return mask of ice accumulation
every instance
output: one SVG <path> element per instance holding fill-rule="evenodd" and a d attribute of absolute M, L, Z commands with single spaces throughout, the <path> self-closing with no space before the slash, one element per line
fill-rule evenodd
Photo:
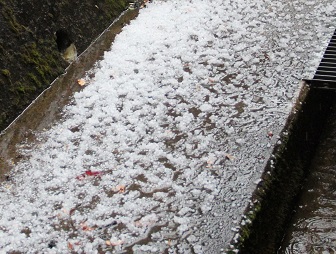
<path fill-rule="evenodd" d="M 285 1 L 263 0 L 191 0 L 187 1 L 167 0 L 150 3 L 131 24 L 125 27 L 103 59 L 86 75 L 87 86 L 75 94 L 71 104 L 65 107 L 62 120 L 51 128 L 39 134 L 38 142 L 21 144 L 20 148 L 24 159 L 16 163 L 11 180 L 1 184 L 0 201 L 0 248 L 3 253 L 19 252 L 28 253 L 131 253 L 223 253 L 228 246 L 263 168 L 300 88 L 298 80 L 312 76 L 335 25 L 336 1 L 298 0 Z M 274 133 L 273 137 L 266 135 L 270 130 Z"/>

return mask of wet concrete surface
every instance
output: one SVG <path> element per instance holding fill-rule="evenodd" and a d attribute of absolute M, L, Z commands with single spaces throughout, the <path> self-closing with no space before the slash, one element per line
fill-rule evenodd
<path fill-rule="evenodd" d="M 203 174 L 199 174 L 199 179 L 203 181 L 202 177 L 206 177 L 213 178 L 213 182 L 217 181 L 221 184 L 217 184 L 217 186 L 221 186 L 222 190 L 221 191 L 225 197 L 224 202 L 218 198 L 219 199 L 214 201 L 218 202 L 217 210 L 211 211 L 211 214 L 208 208 L 212 202 L 213 196 L 210 200 L 210 194 L 207 206 L 200 207 L 203 209 L 195 210 L 195 214 L 196 222 L 198 222 L 194 224 L 190 224 L 193 228 L 189 231 L 190 230 L 181 231 L 182 236 L 181 238 L 184 242 L 177 247 L 182 251 L 180 253 L 188 253 L 185 251 L 183 252 L 183 250 L 190 247 L 185 243 L 186 241 L 190 242 L 188 244 L 196 247 L 193 249 L 197 249 L 200 251 L 197 253 L 202 253 L 202 246 L 207 246 L 206 248 L 214 250 L 212 253 L 218 252 L 218 246 L 212 247 L 213 243 L 223 241 L 229 239 L 233 233 L 236 229 L 230 226 L 230 223 L 233 224 L 237 224 L 239 223 L 237 215 L 241 209 L 240 207 L 245 207 L 246 204 L 241 201 L 242 199 L 247 200 L 247 196 L 241 189 L 245 191 L 246 187 L 244 184 L 247 185 L 248 181 L 247 180 L 245 184 L 245 178 L 246 178 L 252 181 L 250 175 L 254 174 L 258 166 L 254 166 L 254 168 L 248 168 L 245 173 L 241 173 L 242 169 L 234 164 L 243 164 L 242 168 L 243 168 L 245 159 L 246 163 L 247 164 L 253 163 L 258 165 L 263 163 L 264 157 L 259 156 L 254 159 L 254 157 L 247 153 L 242 153 L 243 155 L 239 157 L 237 155 L 235 160 L 230 160 L 230 154 L 225 156 L 222 160 L 216 158 L 215 156 L 211 155 L 208 160 L 201 161 L 202 165 L 199 166 L 195 164 L 191 165 L 194 167 L 204 168 L 208 169 L 209 173 Z M 231 97 L 230 104 L 232 100 L 238 100 L 234 107 L 238 114 L 233 114 L 232 116 L 233 120 L 229 123 L 235 126 L 235 118 L 239 117 L 241 121 L 236 120 L 237 124 L 248 125 L 247 121 L 246 119 L 242 120 L 245 113 L 247 115 L 252 115 L 248 112 L 244 112 L 245 105 L 240 97 L 241 91 L 239 91 L 239 95 Z M 79 72 L 75 72 L 74 74 L 70 74 L 70 70 L 69 68 L 67 77 L 68 77 L 70 82 L 63 82 L 67 84 L 71 84 L 69 88 L 61 91 L 67 91 L 71 95 L 75 91 L 77 91 L 81 89 L 76 82 L 78 78 L 80 78 L 82 74 Z M 45 121 L 39 122 L 39 120 L 34 121 L 35 123 L 31 123 L 30 119 L 33 113 L 31 113 L 23 124 L 21 125 L 22 127 L 29 126 L 30 129 L 41 130 L 49 124 L 55 120 L 46 119 Z M 176 134 L 175 139 L 168 139 L 167 143 L 164 145 L 170 145 L 175 144 L 178 149 L 176 149 L 178 153 L 182 150 L 179 146 L 185 138 L 178 132 L 172 134 Z M 205 191 L 203 190 L 210 192 L 215 190 L 217 194 L 217 189 L 207 184 L 204 188 L 198 187 L 193 198 L 200 203 L 201 198 L 205 196 L 197 197 L 198 193 L 202 193 L 198 190 Z M 206 115 L 203 123 L 202 121 L 200 126 L 208 131 L 212 131 L 216 126 L 210 125 L 211 123 L 208 119 L 210 119 L 210 115 Z M 51 113 L 47 111 L 50 116 L 56 115 L 56 119 L 58 117 L 62 107 L 61 104 L 63 103 L 52 106 L 48 105 L 42 109 L 48 107 L 56 110 Z M 182 186 L 183 185 L 185 186 L 186 179 L 184 179 L 185 175 L 181 174 L 174 174 L 173 181 Z M 234 148 L 239 146 L 243 143 L 240 139 L 239 141 L 232 141 L 232 143 L 238 143 L 233 145 L 229 146 L 222 146 L 225 147 L 221 150 L 235 151 Z M 161 163 L 165 164 L 165 170 L 176 169 L 163 157 L 161 157 L 157 160 Z M 254 135 L 253 138 L 252 148 L 254 143 L 258 140 L 260 144 L 261 149 L 267 148 L 266 151 L 271 147 L 271 144 L 263 144 L 263 140 L 255 139 L 256 135 Z M 261 116 L 271 120 L 266 121 L 270 123 L 272 118 L 268 118 L 268 114 L 274 115 L 280 113 L 275 111 L 275 108 L 270 107 L 271 112 L 266 111 L 265 115 Z M 159 232 L 160 227 L 165 226 L 159 224 L 159 226 L 156 225 L 149 229 L 148 235 Z M 165 235 L 163 234 L 167 239 L 168 246 L 173 242 L 176 246 L 176 242 L 170 239 L 178 237 L 174 235 L 169 235 L 164 231 Z M 29 133 L 25 133 L 24 130 L 19 127 L 17 129 L 21 130 L 19 138 L 23 139 L 29 137 Z M 193 116 L 197 118 L 200 113 L 196 107 L 194 108 L 190 108 L 190 112 Z M 143 181 L 143 175 L 139 174 L 136 181 L 144 185 L 145 191 L 147 182 Z M 225 163 L 228 168 L 229 169 L 222 174 L 220 170 L 216 170 Z M 128 184 L 128 190 L 129 192 L 138 190 L 136 185 Z M 175 206 L 172 201 L 172 206 L 167 209 L 174 212 L 178 211 L 179 207 Z M 218 134 L 213 137 L 220 139 L 224 137 L 218 135 L 224 133 L 225 133 L 222 129 L 218 129 Z M 69 130 L 74 133 L 78 132 L 80 125 L 74 125 L 74 127 Z M 175 118 L 180 116 L 176 112 L 172 111 L 167 116 Z M 135 241 L 124 247 L 128 250 L 136 244 L 140 243 Z M 261 101 L 263 99 L 261 97 L 256 96 L 252 97 L 258 99 L 253 99 L 252 103 L 256 103 Z M 190 174 L 185 177 L 189 177 L 188 181 L 197 181 L 196 177 L 192 179 L 193 175 Z M 141 238 L 139 242 L 143 245 L 148 241 L 149 237 L 146 235 L 143 243 Z M 166 194 L 164 189 L 153 189 L 157 192 L 161 192 L 164 196 Z M 152 243 L 157 243 L 158 234 L 151 239 Z M 266 136 L 266 130 L 261 136 L 268 141 L 271 138 Z M 183 71 L 190 74 L 191 71 L 187 64 L 186 67 Z M 206 216 L 202 215 L 197 215 L 201 213 L 205 214 L 209 213 L 209 217 L 206 219 L 199 219 Z M 67 94 L 60 93 L 58 97 L 67 98 Z M 93 155 L 92 150 L 87 150 L 85 155 Z M 184 215 L 190 211 L 187 210 L 185 211 L 181 209 L 180 214 Z M 204 231 L 206 227 L 206 234 L 199 236 L 199 231 Z M 221 216 L 225 218 L 220 220 L 226 223 L 218 223 L 219 219 L 217 217 Z M 146 226 L 147 226 L 139 220 L 135 222 L 135 225 L 140 225 L 141 223 Z M 92 139 L 98 140 L 101 137 L 92 135 Z M 79 62 L 74 68 L 82 67 L 79 70 L 83 70 L 86 68 L 79 66 Z M 115 206 L 120 214 L 125 214 L 125 212 L 120 212 L 120 208 L 117 206 Z M 93 196 L 93 203 L 96 203 L 97 196 Z M 246 131 L 253 132 L 258 132 L 253 128 Z M 167 225 L 175 230 L 175 225 L 169 224 Z M 218 235 L 219 229 L 221 233 L 226 233 L 226 235 Z M 232 132 L 233 126 L 232 128 L 228 128 L 227 132 Z M 195 235 L 190 235 L 193 229 L 195 231 Z M 228 105 L 220 105 L 221 108 L 230 106 Z M 208 102 L 210 95 L 204 98 Z M 249 157 L 253 157 L 253 161 L 246 159 Z M 148 190 L 147 196 L 153 196 Z M 244 91 L 244 97 L 247 92 L 247 87 Z M 126 229 L 119 226 L 120 231 Z M 163 240 L 167 240 L 164 237 L 161 245 L 165 244 Z M 198 87 L 195 89 L 201 90 L 203 87 Z M 121 94 L 121 101 L 125 96 Z M 180 101 L 179 104 L 185 103 L 184 101 Z M 122 162 L 126 161 L 127 157 L 126 156 Z M 119 151 L 115 149 L 115 153 L 119 153 Z M 145 166 L 139 165 L 142 167 L 146 167 L 146 164 L 142 164 Z M 188 203 L 183 203 L 184 206 L 188 205 Z M 210 93 L 215 93 L 214 92 L 209 89 Z M 223 225 L 229 224 L 226 228 Z M 36 128 L 31 126 L 36 124 Z M 139 155 L 147 155 L 145 154 L 139 153 Z M 190 188 L 186 190 L 190 193 Z M 162 201 L 160 197 L 156 199 Z M 124 201 L 121 199 L 122 203 L 124 206 Z M 148 223 L 154 224 L 150 220 Z M 254 108 L 250 111 L 256 111 Z M 196 149 L 191 147 L 187 149 Z M 236 83 L 240 83 L 238 81 L 236 79 Z M 237 129 L 241 128 L 237 125 Z M 170 136 L 171 132 L 167 132 Z M 78 197 L 82 199 L 82 195 Z M 181 230 L 185 230 L 181 226 Z M 214 82 L 209 79 L 209 82 Z M 180 222 L 185 224 L 185 222 L 181 221 Z M 199 243 L 203 244 L 200 247 Z M 117 109 L 121 111 L 120 107 Z M 198 156 L 194 158 L 199 159 Z M 157 176 L 161 177 L 163 174 Z M 222 179 L 220 183 L 218 180 Z M 133 69 L 136 70 L 138 73 L 138 69 Z M 258 128 L 261 128 L 259 124 Z M 241 130 L 245 132 L 245 129 Z M 95 166 L 94 164 L 89 166 Z M 145 196 L 139 196 L 142 198 Z M 192 200 L 190 197 L 190 203 Z M 178 221 L 176 218 L 176 224 Z M 221 239 L 215 239 L 220 237 Z M 211 245 L 210 247 L 205 245 Z M 195 253 L 195 251 L 189 253 Z M 225 78 L 222 80 L 226 81 Z M 211 139 L 208 140 L 214 140 L 213 138 Z M 133 175 L 130 177 L 134 178 Z M 268 98 L 265 96 L 263 98 Z M 88 120 L 91 116 L 87 118 Z M 178 82 L 182 82 L 182 80 Z M 176 98 L 172 98 L 175 100 Z M 265 122 L 267 125 L 269 124 Z M 271 127 L 267 127 L 268 129 Z M 103 134 L 107 132 L 105 131 Z M 226 148 L 230 147 L 230 149 Z M 118 163 L 121 161 L 117 161 Z M 183 164 L 180 168 L 182 168 Z M 217 171 L 219 172 L 217 175 Z M 107 193 L 107 195 L 111 193 Z M 174 195 L 174 193 L 170 195 Z M 114 214 L 111 215 L 115 216 Z"/>
<path fill-rule="evenodd" d="M 302 190 L 302 195 L 299 201 L 290 226 L 285 236 L 281 247 L 278 252 L 279 254 L 320 253 L 336 253 L 336 181 L 335 177 L 336 171 L 336 166 L 335 162 L 336 154 L 336 108 L 334 104 L 332 112 L 327 122 L 324 132 L 322 136 L 311 166 L 309 175 Z"/>

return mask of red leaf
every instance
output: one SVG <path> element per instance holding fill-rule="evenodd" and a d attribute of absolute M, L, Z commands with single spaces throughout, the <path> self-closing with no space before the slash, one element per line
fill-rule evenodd
<path fill-rule="evenodd" d="M 87 176 L 98 176 L 103 175 L 103 172 L 99 171 L 95 171 L 87 170 L 88 171 L 84 171 L 86 172 L 76 177 L 76 179 L 81 180 L 82 180 Z"/>
<path fill-rule="evenodd" d="M 102 172 L 100 171 L 96 171 L 94 172 L 90 170 L 86 171 L 85 170 L 85 174 L 89 176 L 97 176 L 102 175 Z"/>

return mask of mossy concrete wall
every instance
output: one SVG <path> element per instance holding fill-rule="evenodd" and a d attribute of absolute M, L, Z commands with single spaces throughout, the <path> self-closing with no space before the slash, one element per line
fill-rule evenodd
<path fill-rule="evenodd" d="M 234 249 L 239 249 L 239 253 L 255 254 L 266 253 L 276 253 L 280 245 L 288 224 L 291 218 L 293 209 L 299 196 L 303 182 L 308 173 L 308 170 L 315 151 L 326 120 L 335 101 L 336 96 L 335 91 L 316 89 L 311 89 L 305 84 L 302 90 L 297 103 L 293 110 L 281 135 L 280 142 L 276 146 L 263 174 L 262 179 L 254 193 L 250 206 L 245 213 L 244 224 L 240 229 L 239 233 L 239 237 L 232 242 Z"/>
<path fill-rule="evenodd" d="M 65 29 L 72 38 L 79 54 L 84 51 L 97 36 L 107 28 L 127 7 L 130 1 L 126 0 L 48 0 L 44 1 L 36 0 L 0 0 L 0 131 L 5 128 L 57 77 L 63 73 L 68 64 L 61 56 L 55 40 L 55 32 L 60 29 Z"/>

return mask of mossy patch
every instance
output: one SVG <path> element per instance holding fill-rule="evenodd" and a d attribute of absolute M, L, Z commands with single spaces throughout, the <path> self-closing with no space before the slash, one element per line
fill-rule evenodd
<path fill-rule="evenodd" d="M 104 9 L 104 13 L 105 11 L 107 17 L 110 19 L 114 18 L 120 11 L 125 10 L 128 6 L 128 2 L 130 1 L 120 0 L 105 0 L 104 6 L 107 7 Z"/>
<path fill-rule="evenodd" d="M 7 69 L 2 69 L 1 72 L 1 74 L 7 78 L 11 77 L 10 76 L 10 71 Z"/>
<path fill-rule="evenodd" d="M 27 28 L 19 23 L 16 18 L 14 12 L 11 8 L 7 7 L 4 2 L 0 3 L 4 6 L 2 9 L 2 14 L 5 20 L 7 20 L 10 28 L 14 33 L 19 34 L 23 31 L 27 30 Z"/>

